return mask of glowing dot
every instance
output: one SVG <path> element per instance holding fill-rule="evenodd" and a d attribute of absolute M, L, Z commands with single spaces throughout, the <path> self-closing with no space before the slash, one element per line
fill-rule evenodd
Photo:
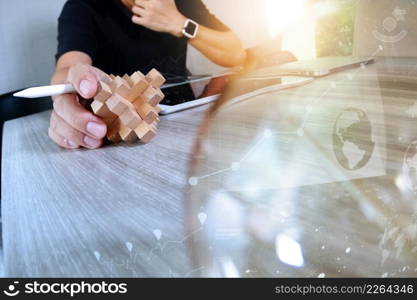
<path fill-rule="evenodd" d="M 204 225 L 207 219 L 207 214 L 203 212 L 201 212 L 198 214 L 198 218 L 202 226 L 203 225 Z"/>
<path fill-rule="evenodd" d="M 348 254 L 351 252 L 351 248 L 347 248 L 345 251 L 347 255 Z"/>
<path fill-rule="evenodd" d="M 191 177 L 189 180 L 189 184 L 192 186 L 196 186 L 198 183 L 198 178 L 194 177 Z"/>
<path fill-rule="evenodd" d="M 384 49 L 382 45 L 379 45 L 378 47 L 380 51 L 384 51 L 382 50 Z"/>
<path fill-rule="evenodd" d="M 271 137 L 272 135 L 272 133 L 270 129 L 265 129 L 264 133 L 264 137 L 267 138 Z"/>
<path fill-rule="evenodd" d="M 161 239 L 162 233 L 159 229 L 155 229 L 153 232 L 154 235 L 158 241 Z"/>
<path fill-rule="evenodd" d="M 321 273 L 316 277 L 321 278 L 325 278 L 326 276 L 326 274 L 325 273 Z"/>
<path fill-rule="evenodd" d="M 231 169 L 234 171 L 238 171 L 240 168 L 240 164 L 239 162 L 235 162 L 231 164 Z"/>
<path fill-rule="evenodd" d="M 320 230 L 317 228 L 316 227 L 315 232 L 318 232 Z"/>
<path fill-rule="evenodd" d="M 303 128 L 299 128 L 297 131 L 297 135 L 301 137 L 304 136 L 305 133 Z"/>
<path fill-rule="evenodd" d="M 301 247 L 298 242 L 289 237 L 283 235 L 279 235 L 276 239 L 276 253 L 281 262 L 296 267 L 302 267 L 304 264 L 304 260 Z"/>
<path fill-rule="evenodd" d="M 325 250 L 325 246 L 323 244 L 321 247 L 322 250 Z"/>

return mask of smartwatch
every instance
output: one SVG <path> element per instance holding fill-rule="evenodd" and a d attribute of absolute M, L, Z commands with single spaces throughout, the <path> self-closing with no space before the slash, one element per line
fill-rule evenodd
<path fill-rule="evenodd" d="M 194 21 L 190 19 L 187 19 L 182 30 L 182 33 L 186 38 L 191 39 L 195 38 L 197 34 L 199 28 L 199 24 Z"/>

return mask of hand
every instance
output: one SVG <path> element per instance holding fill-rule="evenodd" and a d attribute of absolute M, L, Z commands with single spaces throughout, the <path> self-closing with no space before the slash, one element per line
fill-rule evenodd
<path fill-rule="evenodd" d="M 101 119 L 90 112 L 81 104 L 78 95 L 74 94 L 65 94 L 53 98 L 53 110 L 50 121 L 49 135 L 54 142 L 64 148 L 71 149 L 75 149 L 81 147 L 92 149 L 98 148 L 102 145 L 102 141 L 108 131 L 105 123 Z M 79 95 L 86 99 L 92 99 L 97 93 L 99 80 L 108 81 L 109 79 L 105 73 L 89 65 L 78 64 L 71 67 L 68 72 L 67 78 L 67 82 L 73 84 Z"/>
<path fill-rule="evenodd" d="M 180 13 L 177 8 L 174 0 L 136 0 L 132 10 L 133 14 L 132 21 L 136 24 L 143 26 L 154 31 L 169 33 L 180 38 L 182 35 L 182 30 L 187 18 Z"/>

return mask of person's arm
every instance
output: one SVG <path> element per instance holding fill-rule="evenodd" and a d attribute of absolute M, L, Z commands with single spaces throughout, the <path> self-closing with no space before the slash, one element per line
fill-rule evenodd
<path fill-rule="evenodd" d="M 231 67 L 243 65 L 246 58 L 246 53 L 242 46 L 240 39 L 231 31 L 220 31 L 211 29 L 199 24 L 199 29 L 196 37 L 188 42 L 208 58 L 215 63 L 225 67 Z M 168 33 L 178 37 L 182 37 L 182 29 L 187 17 L 181 14 L 177 8 L 174 0 L 136 0 L 132 10 L 133 14 L 132 21 L 137 24 L 148 28 L 155 31 Z"/>
<path fill-rule="evenodd" d="M 85 53 L 76 51 L 72 51 L 62 55 L 57 61 L 56 70 L 51 80 L 51 84 L 72 83 L 76 89 L 78 94 L 66 94 L 52 97 L 53 101 L 53 109 L 50 121 L 49 135 L 52 140 L 63 148 L 74 149 L 81 147 L 92 149 L 100 147 L 107 131 L 105 123 L 99 118 L 90 112 L 79 103 L 79 95 L 86 99 L 94 97 L 97 92 L 98 84 L 98 80 L 107 80 L 107 75 L 98 69 L 91 66 L 92 62 L 91 58 Z"/>
<path fill-rule="evenodd" d="M 58 42 L 56 70 L 51 80 L 51 84 L 72 83 L 76 89 L 76 93 L 60 95 L 53 97 L 53 110 L 50 121 L 49 134 L 53 141 L 64 148 L 75 149 L 81 147 L 92 149 L 100 147 L 107 130 L 105 123 L 99 118 L 86 109 L 83 105 L 84 99 L 90 99 L 95 96 L 98 86 L 98 80 L 107 80 L 106 74 L 91 65 L 97 48 L 97 35 L 95 29 L 94 15 L 92 9 L 86 1 L 68 0 L 61 13 L 58 24 Z"/>

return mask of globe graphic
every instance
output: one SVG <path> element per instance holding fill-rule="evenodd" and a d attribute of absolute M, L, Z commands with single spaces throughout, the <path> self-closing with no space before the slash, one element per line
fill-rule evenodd
<path fill-rule="evenodd" d="M 417 141 L 416 141 L 412 143 L 411 143 L 406 151 L 403 163 L 403 173 L 407 187 L 410 191 L 417 192 Z"/>
<path fill-rule="evenodd" d="M 337 118 L 333 130 L 333 148 L 337 160 L 344 169 L 351 171 L 357 170 L 362 168 L 369 162 L 375 147 L 372 135 L 372 126 L 365 112 L 359 109 L 353 108 L 345 109 Z"/>

